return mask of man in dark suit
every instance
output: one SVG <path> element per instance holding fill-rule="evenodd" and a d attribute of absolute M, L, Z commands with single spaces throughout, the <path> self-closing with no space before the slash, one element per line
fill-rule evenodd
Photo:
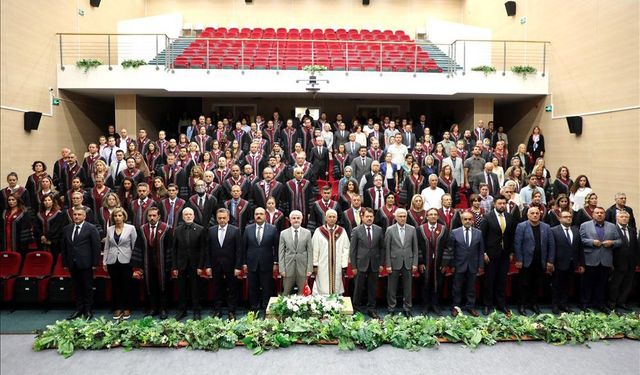
<path fill-rule="evenodd" d="M 266 207 L 266 203 L 269 197 L 273 196 L 276 200 L 276 202 L 280 202 L 283 197 L 284 189 L 284 185 L 274 179 L 274 173 L 271 167 L 266 167 L 262 174 L 264 179 L 256 182 L 252 186 L 252 202 L 254 207 Z"/>
<path fill-rule="evenodd" d="M 362 309 L 362 295 L 364 294 L 366 285 L 367 303 L 367 314 L 372 318 L 377 319 L 379 317 L 375 310 L 376 306 L 376 289 L 379 272 L 381 272 L 385 251 L 384 234 L 382 228 L 373 224 L 374 218 L 374 211 L 370 208 L 365 208 L 362 218 L 363 224 L 355 228 L 351 233 L 350 248 L 350 261 L 355 278 L 354 303 L 355 308 Z"/>
<path fill-rule="evenodd" d="M 187 207 L 182 210 L 183 223 L 176 227 L 173 234 L 172 253 L 172 272 L 174 277 L 177 277 L 179 290 L 179 307 L 176 316 L 176 320 L 181 320 L 186 316 L 187 302 L 187 290 L 189 285 L 191 291 L 192 307 L 194 311 L 192 316 L 195 320 L 200 319 L 201 313 L 198 276 L 202 274 L 206 259 L 206 250 L 207 232 L 204 227 L 195 223 L 195 214 L 193 208 Z"/>
<path fill-rule="evenodd" d="M 240 230 L 236 227 L 228 224 L 230 217 L 229 211 L 224 208 L 219 208 L 216 214 L 217 225 L 212 226 L 209 230 L 208 247 L 208 267 L 206 270 L 207 275 L 213 278 L 214 286 L 214 306 L 213 315 L 219 318 L 222 305 L 224 292 L 228 288 L 228 316 L 230 320 L 235 319 L 235 313 L 238 302 L 239 291 L 237 278 L 241 277 L 242 259 L 242 239 Z"/>
<path fill-rule="evenodd" d="M 418 233 L 418 243 L 420 251 L 419 262 L 419 270 L 423 277 L 423 282 L 422 295 L 425 306 L 425 311 L 430 309 L 437 314 L 440 314 L 439 301 L 443 288 L 445 280 L 445 264 L 450 263 L 450 259 L 444 259 L 452 254 L 447 249 L 449 242 L 449 230 L 445 224 L 439 223 L 438 218 L 439 213 L 437 209 L 432 208 L 427 211 L 427 223 L 423 224 L 417 229 Z"/>
<path fill-rule="evenodd" d="M 265 208 L 259 207 L 254 210 L 254 224 L 248 225 L 243 234 L 243 269 L 248 274 L 250 310 L 257 311 L 261 309 L 266 309 L 269 299 L 273 293 L 273 273 L 278 271 L 278 256 L 279 234 L 275 226 L 265 222 L 266 216 Z"/>
<path fill-rule="evenodd" d="M 638 263 L 639 256 L 638 249 L 638 240 L 636 228 L 630 225 L 631 215 L 626 211 L 621 210 L 617 212 L 617 227 L 619 235 L 622 241 L 621 246 L 613 253 L 613 271 L 609 283 L 608 308 L 613 309 L 620 309 L 630 311 L 627 301 L 629 295 L 632 287 L 636 264 Z"/>
<path fill-rule="evenodd" d="M 351 166 L 353 171 L 353 176 L 359 183 L 362 178 L 366 173 L 371 171 L 371 167 L 373 160 L 367 156 L 367 151 L 366 146 L 361 146 L 359 150 L 358 156 L 353 158 L 351 162 Z"/>
<path fill-rule="evenodd" d="M 415 147 L 417 140 L 416 134 L 413 133 L 411 124 L 406 124 L 404 128 L 404 132 L 402 134 L 402 143 L 408 148 L 409 152 Z"/>
<path fill-rule="evenodd" d="M 593 219 L 584 223 L 580 227 L 580 234 L 585 256 L 585 272 L 583 276 L 580 303 L 580 308 L 584 310 L 591 305 L 603 312 L 609 313 L 610 309 L 605 304 L 605 296 L 607 283 L 613 263 L 613 253 L 622 245 L 622 241 L 616 225 L 605 221 L 605 210 L 601 207 L 596 207 L 593 211 L 592 215 Z"/>
<path fill-rule="evenodd" d="M 339 145 L 341 144 L 345 144 L 349 142 L 349 136 L 350 132 L 346 129 L 346 124 L 344 123 L 340 123 L 338 127 L 340 128 L 336 131 L 334 133 L 333 143 L 332 143 L 334 150 L 337 150 Z M 354 146 L 355 148 L 355 143 Z M 357 149 L 356 152 L 357 154 Z M 351 151 L 346 151 L 349 152 Z"/>
<path fill-rule="evenodd" d="M 236 227 L 242 232 L 244 232 L 244 228 L 248 225 L 253 218 L 253 214 L 250 203 L 246 200 L 242 198 L 242 188 L 238 185 L 234 185 L 231 189 L 231 198 L 224 203 L 225 208 L 230 212 L 230 223 Z"/>
<path fill-rule="evenodd" d="M 553 272 L 553 265 L 555 257 L 555 247 L 554 238 L 551 232 L 549 225 L 541 221 L 541 213 L 539 208 L 535 206 L 530 206 L 527 212 L 528 220 L 517 225 L 514 239 L 515 267 L 520 270 L 519 275 L 519 297 L 520 301 L 518 311 L 522 315 L 526 315 L 525 305 L 528 301 L 531 310 L 538 314 L 540 313 L 538 302 L 538 295 L 544 283 L 544 274 Z"/>
<path fill-rule="evenodd" d="M 489 195 L 496 197 L 500 192 L 499 182 L 498 178 L 496 174 L 492 172 L 493 168 L 493 163 L 487 162 L 485 165 L 483 172 L 480 173 L 473 176 L 472 185 L 472 189 L 475 194 L 480 194 L 480 183 L 486 183 L 489 188 Z"/>
<path fill-rule="evenodd" d="M 348 141 L 344 143 L 346 152 L 353 158 L 355 158 L 359 156 L 361 147 L 365 147 L 365 155 L 366 153 L 366 145 L 362 145 L 359 143 L 355 141 L 356 137 L 355 133 L 353 133 L 348 136 Z"/>
<path fill-rule="evenodd" d="M 310 153 L 309 158 L 309 162 L 313 164 L 314 169 L 316 173 L 317 179 L 324 180 L 328 180 L 329 160 L 329 148 L 324 145 L 324 138 L 320 137 L 316 137 L 316 147 L 313 147 Z"/>
<path fill-rule="evenodd" d="M 417 271 L 419 254 L 418 249 L 416 229 L 412 226 L 406 223 L 407 217 L 407 211 L 399 207 L 395 212 L 396 223 L 387 228 L 385 235 L 385 264 L 389 273 L 388 280 L 387 300 L 388 304 L 388 312 L 392 314 L 396 306 L 396 298 L 398 282 L 400 277 L 402 278 L 403 298 L 403 314 L 407 317 L 411 317 L 412 301 L 412 274 Z"/>
<path fill-rule="evenodd" d="M 101 264 L 101 244 L 100 237 L 97 227 L 86 221 L 87 213 L 84 207 L 78 207 L 73 209 L 73 223 L 64 227 L 61 250 L 63 266 L 69 270 L 74 285 L 76 296 L 76 311 L 67 319 L 73 319 L 83 316 L 88 319 L 92 319 L 93 287 L 93 270 Z"/>
<path fill-rule="evenodd" d="M 551 231 L 554 238 L 555 249 L 554 272 L 552 276 L 552 312 L 558 315 L 561 311 L 566 312 L 571 312 L 567 305 L 570 283 L 572 275 L 577 268 L 578 273 L 584 273 L 584 254 L 578 229 L 571 226 L 573 217 L 572 211 L 562 211 L 560 214 L 560 224 L 551 228 Z"/>
<path fill-rule="evenodd" d="M 501 195 L 496 198 L 494 205 L 494 210 L 485 214 L 485 219 L 481 224 L 480 230 L 482 231 L 484 244 L 486 253 L 484 254 L 485 270 L 483 289 L 483 314 L 486 316 L 495 304 L 498 310 L 508 315 L 510 312 L 506 306 L 505 292 L 507 283 L 507 276 L 509 267 L 510 257 L 513 251 L 513 237 L 517 223 L 510 214 L 506 212 L 507 199 Z"/>
<path fill-rule="evenodd" d="M 462 291 L 464 287 L 466 298 L 466 302 L 463 308 L 471 315 L 475 317 L 480 316 L 474 308 L 476 296 L 475 289 L 476 277 L 483 273 L 484 264 L 483 259 L 485 251 L 484 244 L 481 231 L 473 227 L 473 213 L 466 211 L 461 214 L 461 219 L 463 226 L 452 230 L 449 239 L 449 250 L 450 254 L 446 257 L 452 260 L 450 264 L 454 270 L 453 293 L 452 297 L 453 301 L 452 316 L 456 316 L 460 313 L 462 298 Z"/>
<path fill-rule="evenodd" d="M 629 220 L 628 225 L 637 229 L 636 222 L 632 208 L 626 205 L 626 194 L 621 192 L 615 193 L 615 204 L 610 207 L 606 210 L 605 216 L 605 220 L 611 223 L 616 224 L 616 216 L 617 212 L 622 211 L 626 211 L 629 215 Z"/>

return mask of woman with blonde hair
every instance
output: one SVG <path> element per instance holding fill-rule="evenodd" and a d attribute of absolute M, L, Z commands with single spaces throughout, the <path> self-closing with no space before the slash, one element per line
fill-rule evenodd
<path fill-rule="evenodd" d="M 420 194 L 414 194 L 411 200 L 411 205 L 407 212 L 407 223 L 417 228 L 426 222 L 427 214 L 426 216 L 427 211 L 424 206 L 424 200 Z"/>

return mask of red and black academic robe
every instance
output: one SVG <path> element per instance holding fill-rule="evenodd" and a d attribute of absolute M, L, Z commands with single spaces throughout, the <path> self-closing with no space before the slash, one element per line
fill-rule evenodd
<path fill-rule="evenodd" d="M 438 180 L 437 186 L 441 188 L 444 192 L 450 194 L 452 198 L 452 206 L 455 207 L 459 202 L 459 197 L 458 195 L 459 191 L 459 187 L 457 181 L 453 178 L 448 179 L 443 177 L 439 177 Z"/>
<path fill-rule="evenodd" d="M 96 213 L 97 223 L 96 223 L 102 239 L 106 236 L 107 229 L 111 224 L 111 213 L 108 208 L 100 207 L 97 214 Z"/>
<path fill-rule="evenodd" d="M 90 189 L 97 185 L 95 181 L 97 176 L 94 172 L 89 177 L 87 186 L 84 186 L 85 189 Z M 110 180 L 110 176 L 108 171 L 104 171 L 106 172 L 102 175 L 104 183 L 107 186 L 112 185 L 112 181 L 114 180 Z"/>
<path fill-rule="evenodd" d="M 302 133 L 295 128 L 291 127 L 292 128 L 285 128 L 281 130 L 280 141 L 283 149 L 287 155 L 289 155 L 294 152 L 294 147 L 296 143 L 302 143 L 302 137 L 303 137 Z"/>
<path fill-rule="evenodd" d="M 494 149 L 494 150 L 491 156 L 497 158 L 499 166 L 501 166 L 505 172 L 508 167 L 509 167 L 509 157 L 508 152 L 504 151 L 504 149 L 501 153 L 500 151 Z M 489 163 L 492 160 L 488 160 Z"/>
<path fill-rule="evenodd" d="M 238 130 L 236 129 L 231 132 L 228 137 L 229 141 L 231 144 L 233 140 L 237 140 L 239 144 L 240 149 L 246 152 L 249 148 L 250 142 L 251 144 L 251 139 L 247 133 L 242 130 Z"/>
<path fill-rule="evenodd" d="M 351 231 L 358 225 L 355 218 L 355 214 L 353 209 L 351 207 L 344 211 L 341 217 L 341 222 L 340 226 L 345 229 L 349 237 L 351 236 Z M 360 214 L 360 223 L 362 223 L 362 216 L 364 213 L 364 208 L 362 207 L 358 210 Z"/>
<path fill-rule="evenodd" d="M 307 179 L 302 179 L 296 184 L 297 180 L 293 179 L 288 181 L 285 185 L 285 194 L 288 212 L 295 210 L 301 211 L 303 220 L 302 225 L 306 226 L 311 204 L 313 197 L 313 185 Z"/>
<path fill-rule="evenodd" d="M 473 211 L 471 208 L 466 208 L 468 209 L 457 210 L 452 221 L 451 229 L 455 229 L 461 227 L 462 227 L 462 221 L 461 217 L 462 213 L 466 212 L 470 212 L 473 216 L 473 228 L 480 229 L 481 224 L 484 220 L 485 212 L 483 208 L 480 208 L 478 212 Z"/>
<path fill-rule="evenodd" d="M 207 135 L 201 136 L 203 135 L 198 135 L 194 137 L 193 141 L 197 143 L 200 151 L 201 153 L 206 151 L 210 151 L 211 149 L 211 143 L 213 139 L 209 136 Z"/>
<path fill-rule="evenodd" d="M 277 166 L 272 168 L 274 172 L 274 179 L 284 184 L 287 180 L 287 167 L 285 164 L 281 163 Z"/>
<path fill-rule="evenodd" d="M 302 135 L 302 137 L 301 144 L 308 158 L 310 155 L 311 149 L 313 148 L 315 144 L 314 134 L 314 130 L 312 127 L 308 128 L 304 127 L 301 129 Z"/>
<path fill-rule="evenodd" d="M 168 158 L 168 154 L 172 154 L 175 156 L 176 160 L 178 159 L 179 151 L 178 147 L 176 147 L 172 149 L 167 145 L 167 146 L 164 151 L 164 156 L 165 162 Z"/>
<path fill-rule="evenodd" d="M 344 193 L 340 192 L 339 197 L 339 201 L 340 209 L 342 209 L 337 212 L 348 210 L 351 206 L 351 195 L 348 193 Z"/>
<path fill-rule="evenodd" d="M 67 166 L 63 171 L 62 184 L 63 189 L 60 191 L 67 191 L 71 189 L 72 184 L 72 180 L 78 176 L 84 187 L 87 183 L 87 176 L 86 171 L 77 163 L 72 167 Z"/>
<path fill-rule="evenodd" d="M 243 166 L 247 164 L 251 165 L 253 169 L 253 173 L 258 176 L 262 176 L 262 172 L 266 165 L 266 161 L 263 154 L 258 152 L 256 155 L 249 154 L 245 156 Z"/>
<path fill-rule="evenodd" d="M 216 198 L 217 202 L 224 198 L 223 197 L 223 189 L 221 185 L 214 181 L 213 180 L 211 184 L 206 184 L 205 187 L 205 192 L 210 195 Z"/>
<path fill-rule="evenodd" d="M 120 171 L 116 179 L 116 185 L 118 186 L 122 186 L 122 181 L 127 177 L 132 178 L 136 187 L 140 182 L 145 182 L 145 178 L 143 172 L 136 168 L 132 169 L 127 168 L 121 171 Z"/>
<path fill-rule="evenodd" d="M 61 158 L 56 161 L 53 167 L 53 177 L 52 175 L 54 185 L 58 191 L 64 191 L 63 181 L 64 170 L 67 168 L 67 164 L 64 158 Z"/>
<path fill-rule="evenodd" d="M 160 208 L 157 202 L 152 199 L 148 197 L 141 205 L 139 198 L 131 202 L 129 214 L 129 222 L 133 225 L 138 228 L 140 227 L 148 221 L 147 216 L 148 209 L 152 207 Z"/>
<path fill-rule="evenodd" d="M 178 172 L 182 169 L 176 165 L 173 166 L 169 165 L 165 165 L 160 169 L 161 173 L 161 176 L 163 179 L 165 186 L 167 186 L 171 183 L 173 183 L 178 184 L 177 180 Z"/>
<path fill-rule="evenodd" d="M 208 229 L 211 225 L 211 220 L 214 216 L 216 211 L 218 207 L 218 200 L 213 196 L 204 193 L 204 202 L 203 206 L 198 205 L 199 196 L 198 194 L 194 194 L 187 200 L 186 205 L 194 210 L 195 217 L 194 222 Z"/>
<path fill-rule="evenodd" d="M 415 150 L 411 151 L 411 155 L 413 156 L 414 162 L 415 162 L 419 164 L 421 168 L 424 166 L 424 160 L 425 158 L 428 154 L 424 149 L 419 151 L 414 149 Z"/>
<path fill-rule="evenodd" d="M 351 159 L 348 153 L 347 155 L 339 154 L 335 154 L 333 160 L 333 179 L 337 180 L 341 179 L 344 175 L 344 170 L 345 166 L 350 165 Z"/>
<path fill-rule="evenodd" d="M 185 206 L 186 201 L 182 199 L 177 197 L 175 201 L 173 209 L 172 210 L 171 203 L 171 199 L 167 198 L 161 200 L 160 205 L 162 221 L 166 223 L 171 229 L 175 228 L 178 224 L 182 222 L 182 211 Z M 170 217 L 172 218 L 170 223 Z"/>
<path fill-rule="evenodd" d="M 144 156 L 146 156 L 148 150 L 148 146 L 151 141 L 149 138 L 146 138 L 142 139 L 138 138 L 136 141 L 137 150 Z"/>
<path fill-rule="evenodd" d="M 12 214 L 9 209 L 2 211 L 0 218 L 0 251 L 5 251 L 26 252 L 28 248 L 29 244 L 33 242 L 31 218 L 27 211 L 19 210 Z"/>
<path fill-rule="evenodd" d="M 270 196 L 274 197 L 276 201 L 276 204 L 282 204 L 283 195 L 284 189 L 284 185 L 278 181 L 272 180 L 268 183 L 264 180 L 261 180 L 253 184 L 252 189 L 252 202 L 255 207 L 259 207 L 266 208 L 266 202 Z M 264 187 L 268 184 L 268 195 L 267 193 L 267 189 Z"/>
<path fill-rule="evenodd" d="M 383 150 L 379 148 L 377 149 L 369 148 L 367 152 L 367 154 L 372 160 L 376 160 L 382 163 L 384 159 L 384 154 Z"/>
<path fill-rule="evenodd" d="M 548 210 L 545 205 L 541 203 L 542 204 L 534 204 L 524 205 L 521 218 L 520 217 L 520 221 L 525 221 L 528 219 L 527 215 L 529 207 L 538 207 L 540 211 L 540 217 L 542 221 L 543 221 L 546 216 L 548 212 Z M 581 223 L 578 222 L 577 225 L 579 227 Z M 591 220 L 590 217 L 589 219 L 584 221 L 588 221 Z M 580 212 L 578 212 L 578 217 L 580 214 Z M 580 220 L 579 216 L 577 220 Z"/>
<path fill-rule="evenodd" d="M 155 177 L 158 168 L 163 164 L 162 156 L 163 155 L 158 152 L 153 152 L 155 153 L 147 153 L 145 156 L 145 160 L 150 172 L 151 176 Z"/>
<path fill-rule="evenodd" d="M 94 204 L 92 196 L 90 192 L 83 189 L 78 189 L 80 190 L 69 190 L 65 195 L 65 202 L 64 207 L 70 208 L 73 205 L 72 200 L 72 195 L 77 192 L 82 193 L 83 197 L 82 205 L 92 208 L 94 207 Z"/>
<path fill-rule="evenodd" d="M 1 190 L 2 199 L 0 203 L 0 211 L 8 207 L 7 200 L 8 196 L 12 193 L 21 199 L 25 207 L 33 208 L 31 200 L 29 193 L 25 187 L 20 186 L 13 191 L 8 187 Z"/>
<path fill-rule="evenodd" d="M 275 143 L 276 139 L 276 129 L 274 128 L 265 128 L 262 132 L 264 138 L 265 136 L 269 143 L 269 144 L 273 145 Z"/>
<path fill-rule="evenodd" d="M 309 161 L 305 161 L 302 166 L 295 164 L 295 163 L 288 168 L 286 180 L 290 180 L 295 178 L 293 173 L 296 167 L 302 168 L 303 172 L 303 178 L 308 180 L 314 184 L 317 179 L 313 166 Z"/>
<path fill-rule="evenodd" d="M 168 152 L 168 146 L 169 142 L 165 139 L 163 140 L 159 140 L 155 141 L 158 151 L 159 155 L 166 160 L 167 150 Z"/>
<path fill-rule="evenodd" d="M 560 216 L 561 212 L 559 209 L 555 208 L 548 211 L 547 215 L 544 218 L 544 222 L 548 224 L 552 227 L 555 226 L 560 225 Z"/>
<path fill-rule="evenodd" d="M 397 210 L 397 206 L 392 206 L 390 210 L 385 204 L 376 214 L 374 223 L 382 228 L 385 232 L 387 228 L 395 223 L 395 211 Z"/>
<path fill-rule="evenodd" d="M 151 243 L 150 230 L 150 226 L 148 223 L 143 225 L 140 229 L 137 239 L 137 243 L 132 254 L 132 267 L 143 269 L 144 281 L 147 293 L 151 290 L 151 283 L 157 283 L 160 290 L 164 292 L 168 287 L 168 280 L 171 278 L 169 272 L 172 268 L 172 263 L 170 245 L 172 240 L 171 235 L 171 229 L 163 222 L 158 222 L 156 229 L 156 238 Z M 152 280 L 147 276 L 152 274 L 157 275 L 158 280 Z M 151 271 L 155 268 L 155 272 Z"/>
<path fill-rule="evenodd" d="M 365 191 L 364 195 L 364 199 L 363 206 L 373 208 L 375 212 L 379 211 L 375 209 L 375 205 L 377 190 L 376 186 L 369 188 Z M 391 191 L 385 187 L 381 187 L 380 201 L 380 205 L 383 206 L 385 205 L 385 199 L 386 195 Z"/>
<path fill-rule="evenodd" d="M 68 223 L 66 214 L 60 210 L 52 210 L 47 214 L 40 212 L 35 216 L 37 220 L 34 226 L 34 235 L 36 243 L 40 246 L 44 246 L 39 239 L 43 236 L 45 236 L 47 240 L 52 243 L 44 248 L 47 249 L 54 254 L 54 258 L 60 251 L 60 241 L 62 237 L 63 229 Z"/>
<path fill-rule="evenodd" d="M 339 206 L 339 203 L 334 200 L 329 200 L 328 203 L 323 201 L 324 200 L 320 199 L 314 202 L 310 207 L 309 212 L 309 217 L 308 222 L 306 228 L 313 232 L 317 228 L 325 224 L 326 210 L 333 209 L 338 213 L 342 212 Z"/>
<path fill-rule="evenodd" d="M 240 186 L 241 190 L 241 198 L 245 199 L 249 199 L 249 195 L 251 190 L 251 184 L 246 177 L 241 175 L 238 180 L 234 180 L 233 177 L 229 177 L 224 181 L 223 186 L 225 197 L 225 199 L 231 199 L 231 190 L 234 185 Z"/>
<path fill-rule="evenodd" d="M 419 226 L 418 234 L 419 264 L 424 265 L 426 268 L 424 276 L 426 284 L 429 288 L 429 292 L 439 292 L 444 276 L 440 270 L 443 265 L 443 260 L 447 249 L 449 238 L 449 231 L 446 226 L 438 223 L 436 224 L 434 232 L 431 231 L 429 222 Z"/>
<path fill-rule="evenodd" d="M 217 168 L 213 170 L 214 175 L 214 179 L 218 184 L 222 185 L 227 178 L 229 177 L 230 169 L 228 168 L 221 169 Z"/>
<path fill-rule="evenodd" d="M 417 228 L 426 222 L 427 215 L 427 211 L 423 209 L 422 211 L 416 211 L 412 209 L 409 209 L 408 212 L 407 219 L 407 223 Z"/>
<path fill-rule="evenodd" d="M 278 232 L 280 232 L 285 229 L 286 223 L 287 222 L 286 217 L 282 211 L 278 209 L 277 209 L 272 213 L 266 210 L 265 222 L 275 226 L 277 228 Z"/>
<path fill-rule="evenodd" d="M 574 221 L 575 225 L 579 227 L 584 223 L 592 220 L 593 212 L 594 211 L 590 208 L 591 207 L 585 206 L 575 213 L 574 217 L 575 217 Z M 524 213 L 523 212 L 523 217 L 527 218 L 526 217 L 526 209 Z"/>
<path fill-rule="evenodd" d="M 51 177 L 45 172 L 41 173 L 43 174 L 38 175 L 34 173 L 29 176 L 25 185 L 25 189 L 28 191 L 30 201 L 30 205 L 33 211 L 39 211 L 39 206 L 38 193 L 41 188 L 41 182 L 44 177 Z M 0 204 L 0 212 L 4 206 L 4 199 Z"/>
<path fill-rule="evenodd" d="M 402 207 L 409 207 L 412 199 L 415 194 L 420 194 L 422 190 L 426 187 L 426 180 L 422 174 L 417 178 L 412 174 L 405 177 L 403 181 L 402 186 L 400 190 L 399 205 Z"/>
<path fill-rule="evenodd" d="M 230 221 L 229 223 L 239 228 L 242 234 L 245 228 L 248 224 L 252 222 L 253 218 L 253 210 L 251 206 L 250 202 L 244 199 L 240 198 L 234 212 L 232 204 L 232 199 L 226 200 L 224 203 L 224 207 L 229 210 L 230 214 Z"/>
<path fill-rule="evenodd" d="M 520 221 L 521 214 L 519 206 L 513 201 L 512 202 L 511 200 L 507 202 L 506 208 L 507 212 L 511 214 L 515 221 L 518 222 Z"/>
<path fill-rule="evenodd" d="M 103 206 L 103 202 L 106 195 L 111 192 L 111 191 L 112 190 L 105 186 L 105 188 L 101 191 L 103 192 L 99 192 L 96 187 L 91 188 L 92 207 L 95 213 L 97 214 L 102 206 Z"/>
<path fill-rule="evenodd" d="M 105 159 L 101 157 L 99 153 L 98 153 L 94 155 L 89 155 L 85 157 L 83 163 L 82 168 L 84 169 L 88 176 L 92 176 L 95 172 L 95 162 L 99 160 L 101 160 L 105 162 L 106 163 Z"/>
<path fill-rule="evenodd" d="M 455 218 L 456 211 L 453 207 L 448 209 L 448 213 L 445 213 L 445 208 L 443 207 L 439 209 L 438 210 L 438 223 L 439 223 L 445 226 L 449 229 L 451 229 L 451 228 L 454 216 Z"/>

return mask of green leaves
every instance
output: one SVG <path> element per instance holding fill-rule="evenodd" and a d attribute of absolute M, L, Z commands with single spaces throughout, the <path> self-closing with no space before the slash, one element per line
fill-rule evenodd
<path fill-rule="evenodd" d="M 472 349 L 482 345 L 494 345 L 497 341 L 514 340 L 541 340 L 556 345 L 569 343 L 576 344 L 616 337 L 640 338 L 640 320 L 637 314 L 629 314 L 621 316 L 589 313 L 553 315 L 542 314 L 529 317 L 517 315 L 506 316 L 494 313 L 485 318 L 477 318 L 462 314 L 455 318 L 421 316 L 410 318 L 398 316 L 387 316 L 385 320 L 365 320 L 361 313 L 351 316 L 335 315 L 324 318 L 314 317 L 289 317 L 281 320 L 271 319 L 258 319 L 254 314 L 250 313 L 241 319 L 229 321 L 210 317 L 197 321 L 189 320 L 183 323 L 172 319 L 160 321 L 148 317 L 140 320 L 116 322 L 106 320 L 102 318 L 89 321 L 78 319 L 71 321 L 59 321 L 37 334 L 33 347 L 34 351 L 55 349 L 67 359 L 76 349 L 95 350 L 121 346 L 127 350 L 146 346 L 175 347 L 185 346 L 194 349 L 214 351 L 233 348 L 237 345 L 244 345 L 256 355 L 270 349 L 288 347 L 294 344 L 337 344 L 340 350 L 352 350 L 358 347 L 371 351 L 384 344 L 409 350 L 436 346 L 442 341 L 462 343 Z"/>
<path fill-rule="evenodd" d="M 84 73 L 87 73 L 89 69 L 95 68 L 103 64 L 102 63 L 101 61 L 96 59 L 81 59 L 76 62 L 76 66 L 81 69 L 83 69 Z"/>
<path fill-rule="evenodd" d="M 143 65 L 147 65 L 147 62 L 144 60 L 138 60 L 129 59 L 121 61 L 121 65 L 124 69 L 133 68 L 135 69 Z"/>

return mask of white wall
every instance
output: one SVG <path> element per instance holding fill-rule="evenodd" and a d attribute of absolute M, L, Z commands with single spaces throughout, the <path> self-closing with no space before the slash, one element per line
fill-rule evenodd
<path fill-rule="evenodd" d="M 183 24 L 183 17 L 181 13 L 174 13 L 119 21 L 117 24 L 117 32 L 120 34 L 163 34 L 170 38 L 176 38 L 180 36 Z M 127 59 L 138 59 L 149 60 L 154 58 L 157 53 L 165 49 L 166 39 L 164 36 L 147 35 L 133 35 L 129 36 L 118 36 L 118 64 Z"/>
<path fill-rule="evenodd" d="M 427 26 L 427 35 L 430 41 L 436 44 L 450 44 L 457 40 L 492 40 L 492 33 L 490 29 L 435 19 L 429 19 Z M 455 44 L 455 52 L 456 62 L 461 66 L 466 65 L 468 71 L 472 67 L 483 65 L 491 65 L 492 43 L 471 42 Z M 441 50 L 446 54 L 450 54 L 447 49 L 441 46 Z"/>

